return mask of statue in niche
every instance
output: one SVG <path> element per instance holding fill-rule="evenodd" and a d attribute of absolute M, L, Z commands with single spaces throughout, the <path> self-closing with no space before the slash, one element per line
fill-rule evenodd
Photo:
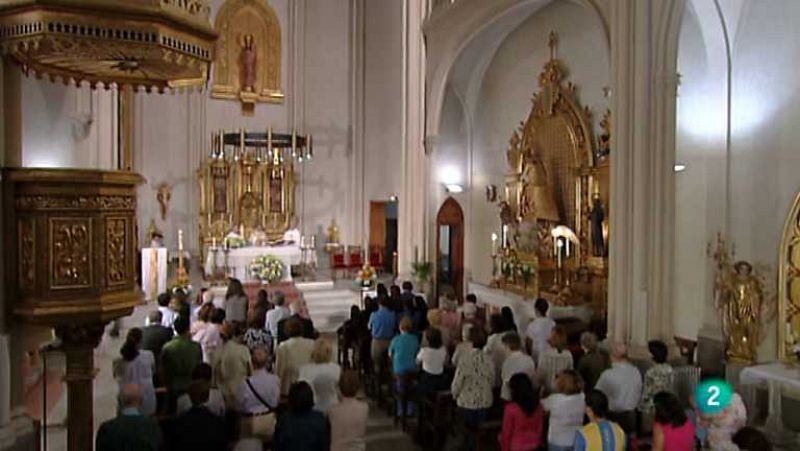
<path fill-rule="evenodd" d="M 243 91 L 252 93 L 255 92 L 255 87 L 257 76 L 257 53 L 253 34 L 244 34 L 241 40 L 241 52 L 240 56 L 241 62 L 241 86 Z"/>
<path fill-rule="evenodd" d="M 603 231 L 605 218 L 605 211 L 599 193 L 595 193 L 593 197 L 593 206 L 590 215 L 593 250 L 593 256 L 598 257 L 602 257 L 606 255 Z"/>
<path fill-rule="evenodd" d="M 283 213 L 283 180 L 279 173 L 276 173 L 269 181 L 270 196 L 269 211 L 272 213 Z"/>

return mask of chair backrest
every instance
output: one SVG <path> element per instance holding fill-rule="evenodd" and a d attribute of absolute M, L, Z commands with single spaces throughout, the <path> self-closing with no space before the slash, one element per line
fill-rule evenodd
<path fill-rule="evenodd" d="M 350 266 L 360 266 L 363 264 L 362 251 L 360 246 L 350 246 L 348 249 L 349 258 L 349 262 Z"/>
<path fill-rule="evenodd" d="M 336 250 L 331 256 L 332 261 L 332 265 L 335 267 L 345 266 L 346 264 L 345 253 L 340 250 Z"/>
<path fill-rule="evenodd" d="M 673 369 L 673 391 L 679 399 L 685 406 L 689 406 L 689 399 L 693 396 L 701 376 L 701 368 L 696 366 L 680 366 Z"/>

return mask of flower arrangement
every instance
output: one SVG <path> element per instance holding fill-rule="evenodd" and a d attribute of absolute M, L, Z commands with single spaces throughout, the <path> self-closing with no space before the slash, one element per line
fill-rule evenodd
<path fill-rule="evenodd" d="M 248 244 L 245 239 L 237 234 L 231 234 L 224 238 L 224 243 L 225 247 L 234 249 L 244 247 Z"/>
<path fill-rule="evenodd" d="M 431 262 L 424 261 L 412 262 L 412 275 L 416 278 L 417 282 L 421 284 L 425 284 L 430 278 L 433 267 Z"/>
<path fill-rule="evenodd" d="M 357 273 L 356 280 L 360 285 L 361 287 L 368 288 L 372 287 L 372 286 L 377 279 L 377 273 L 373 267 L 369 263 L 365 263 L 360 271 Z"/>
<path fill-rule="evenodd" d="M 280 280 L 283 278 L 284 268 L 283 261 L 272 255 L 262 255 L 253 260 L 250 265 L 250 272 L 253 277 L 267 283 L 272 283 Z"/>

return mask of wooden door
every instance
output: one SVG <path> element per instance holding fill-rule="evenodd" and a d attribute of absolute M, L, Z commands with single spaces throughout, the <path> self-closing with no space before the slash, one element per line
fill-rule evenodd
<path fill-rule="evenodd" d="M 369 246 L 375 246 L 384 247 L 386 240 L 386 210 L 387 202 L 383 201 L 370 201 L 370 221 Z"/>
<path fill-rule="evenodd" d="M 448 197 L 442 205 L 437 215 L 436 264 L 437 292 L 443 285 L 449 285 L 453 287 L 459 300 L 463 300 L 464 246 L 464 216 L 463 211 L 458 202 L 453 197 Z"/>

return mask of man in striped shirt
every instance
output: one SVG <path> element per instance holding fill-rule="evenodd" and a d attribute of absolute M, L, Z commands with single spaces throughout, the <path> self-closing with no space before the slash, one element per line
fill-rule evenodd
<path fill-rule="evenodd" d="M 606 419 L 608 412 L 608 399 L 605 394 L 597 390 L 593 390 L 586 398 L 586 413 L 590 422 L 577 432 L 574 448 L 575 451 L 625 451 L 628 447 L 625 433 L 619 425 Z"/>

